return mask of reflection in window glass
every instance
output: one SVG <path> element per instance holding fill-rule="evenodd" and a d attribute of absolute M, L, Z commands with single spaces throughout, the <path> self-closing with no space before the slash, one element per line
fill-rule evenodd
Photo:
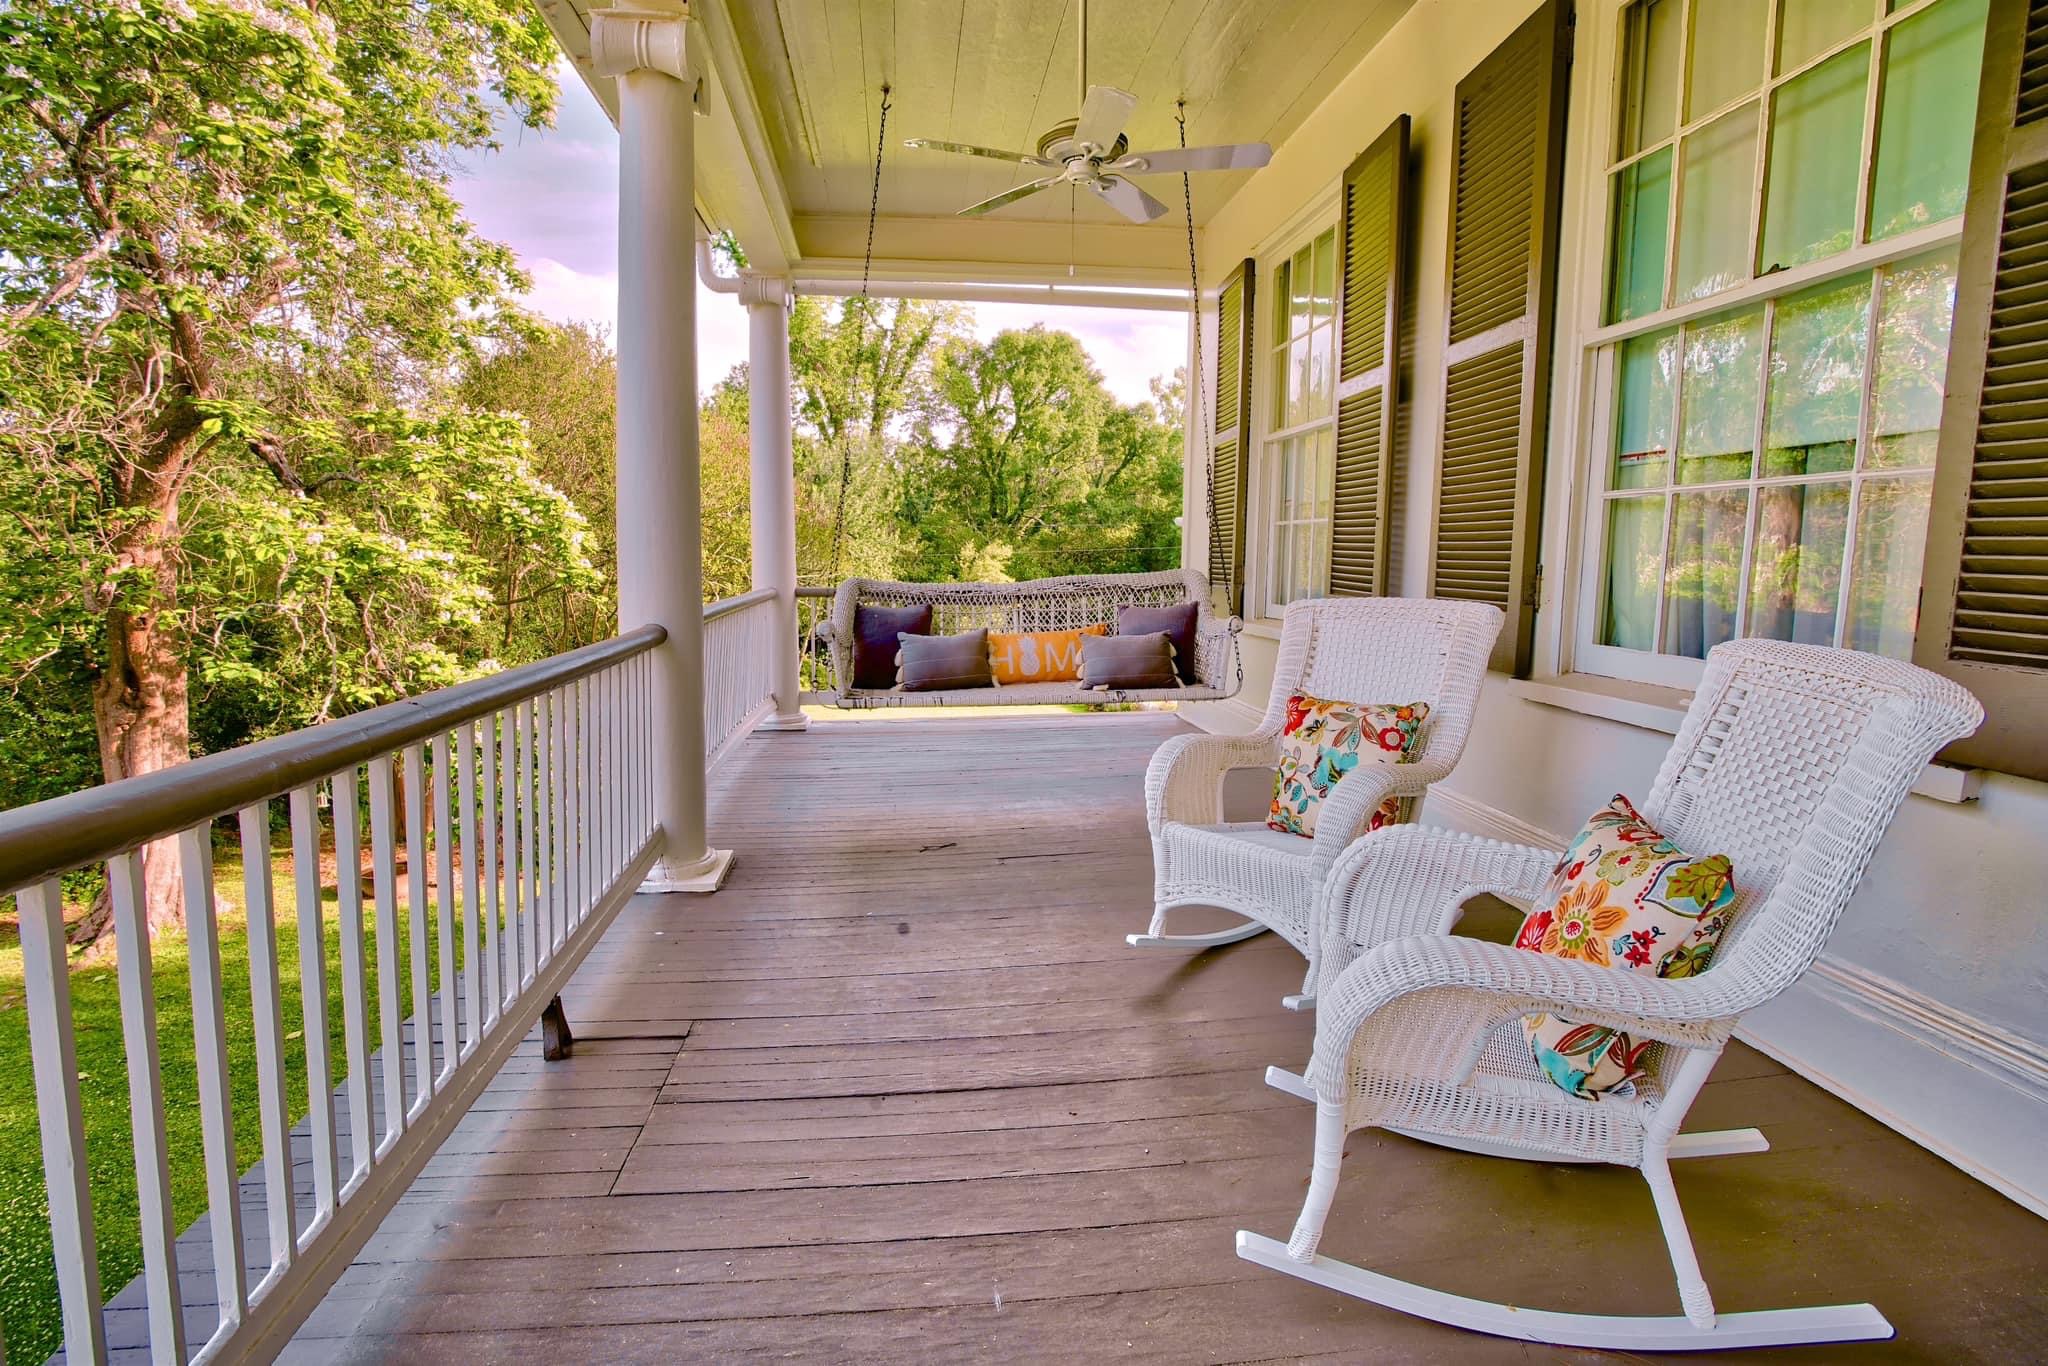
<path fill-rule="evenodd" d="M 1332 424 L 1335 240 L 1334 230 L 1322 233 L 1273 268 L 1274 307 L 1270 349 L 1274 390 L 1272 434 L 1260 448 L 1273 537 L 1265 557 L 1267 607 L 1275 614 L 1290 601 L 1327 592 L 1334 439 Z"/>
<path fill-rule="evenodd" d="M 1703 659 L 1710 648 L 1735 637 L 1742 559 L 1749 497 L 1747 489 L 1737 487 L 1679 494 L 1675 499 L 1667 569 L 1665 575 L 1663 653 Z"/>
<path fill-rule="evenodd" d="M 1763 315 L 1760 307 L 1685 330 L 1678 482 L 1692 484 L 1748 477 L 1751 472 L 1761 361 Z"/>
<path fill-rule="evenodd" d="M 1757 273 L 1793 266 L 1847 249 L 1853 241 L 1861 153 L 1864 100 L 1869 64 L 1867 43 L 1838 54 L 1778 88 L 1773 98 L 1769 170 Z"/>
<path fill-rule="evenodd" d="M 1766 449 L 1763 470 L 1766 476 L 1809 474 L 1852 469 L 1862 408 L 1867 343 L 1870 278 L 1867 274 L 1788 297 L 1777 302 L 1774 318 L 1767 401 Z"/>
<path fill-rule="evenodd" d="M 1684 138 L 1680 220 L 1674 274 L 1674 302 L 1700 299 L 1744 282 L 1750 277 L 1748 266 L 1751 189 L 1756 160 L 1758 106 L 1751 104 L 1735 110 Z"/>
<path fill-rule="evenodd" d="M 1663 306 L 1665 250 L 1670 208 L 1672 148 L 1666 147 L 1614 173 L 1614 231 L 1609 321 L 1619 321 L 1653 312 Z"/>
<path fill-rule="evenodd" d="M 1791 70 L 1836 43 L 1846 39 L 1871 24 L 1874 9 L 1868 0 L 1783 0 L 1778 17 L 1778 60 L 1775 69 L 1780 73 Z"/>
<path fill-rule="evenodd" d="M 1750 598 L 1745 634 L 1810 644 L 1834 644 L 1850 493 L 1846 480 L 1820 483 L 1767 485 L 1759 489 L 1757 520 L 1751 553 Z"/>
<path fill-rule="evenodd" d="M 1626 157 L 1669 136 L 1674 129 L 1680 55 L 1679 32 L 1681 0 L 1640 0 L 1624 13 L 1624 69 L 1618 157 Z"/>
<path fill-rule="evenodd" d="M 1903 659 L 1911 658 L 1915 628 L 1932 477 L 1922 475 L 1864 481 L 1859 492 L 1854 560 L 1844 646 Z"/>
<path fill-rule="evenodd" d="M 1926 467 L 1933 464 L 1940 417 L 1955 296 L 1956 252 L 1951 248 L 1889 268 L 1884 275 L 1873 398 L 1872 446 L 1867 463 L 1874 468 Z"/>
<path fill-rule="evenodd" d="M 1601 644 L 1646 651 L 1653 648 L 1661 574 L 1663 521 L 1666 501 L 1663 496 L 1622 498 L 1608 504 L 1607 568 L 1600 639 Z"/>
<path fill-rule="evenodd" d="M 1619 489 L 1663 486 L 1668 480 L 1680 337 L 1675 330 L 1629 339 L 1621 345 L 1618 367 L 1620 395 L 1615 453 L 1610 487 Z"/>
<path fill-rule="evenodd" d="M 1311 293 L 1313 270 L 1313 255 L 1311 247 L 1305 246 L 1295 254 L 1289 266 L 1290 334 L 1296 336 L 1305 335 L 1312 322 Z"/>
<path fill-rule="evenodd" d="M 1334 287 L 1335 253 L 1333 236 L 1325 236 L 1318 239 L 1315 245 L 1314 300 L 1314 313 L 1318 321 L 1331 318 L 1334 307 Z"/>
<path fill-rule="evenodd" d="M 1756 89 L 1762 78 L 1766 53 L 1765 34 L 1769 0 L 1714 0 L 1710 3 L 1696 3 L 1692 4 L 1691 51 L 1686 117 L 1694 120 L 1738 97 Z"/>
<path fill-rule="evenodd" d="M 1958 215 L 1963 211 L 1982 52 L 1987 0 L 1939 0 L 1933 6 L 1900 22 L 1889 35 L 1872 180 L 1869 237 L 1874 241 Z"/>

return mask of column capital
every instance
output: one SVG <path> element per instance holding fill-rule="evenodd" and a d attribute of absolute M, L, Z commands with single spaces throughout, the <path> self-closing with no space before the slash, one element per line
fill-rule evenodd
<path fill-rule="evenodd" d="M 746 307 L 771 306 L 790 307 L 793 300 L 793 285 L 790 277 L 742 271 L 739 278 L 738 299 Z"/>
<path fill-rule="evenodd" d="M 593 67 L 599 76 L 616 77 L 642 70 L 660 72 L 694 87 L 698 78 L 692 64 L 686 33 L 690 15 L 686 0 L 636 0 L 638 2 L 590 11 L 590 48 Z"/>

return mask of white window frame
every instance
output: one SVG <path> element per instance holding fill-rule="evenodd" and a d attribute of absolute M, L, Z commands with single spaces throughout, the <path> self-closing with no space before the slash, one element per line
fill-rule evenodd
<path fill-rule="evenodd" d="M 1579 335 L 1558 348 L 1583 381 L 1584 406 L 1570 504 L 1572 612 L 1561 639 L 1560 670 L 1690 690 L 1704 672 L 1704 660 L 1599 644 L 1606 550 L 1607 484 L 1618 396 L 1615 363 L 1621 341 L 1800 292 L 1819 283 L 1871 271 L 1960 241 L 1961 216 L 1777 272 L 1704 298 L 1612 324 L 1605 323 L 1613 206 L 1609 177 L 1618 130 L 1625 56 L 1622 16 L 1630 0 L 1595 0 L 1580 17 L 1595 24 L 1600 53 L 1593 72 L 1585 158 L 1580 169 L 1578 223 L 1587 225 L 1573 307 Z M 1938 0 L 1912 0 L 1885 14 L 1857 38 L 1833 44 L 1779 76 L 1767 71 L 1757 92 L 1674 124 L 1674 145 L 1684 129 L 1704 126 L 1753 98 L 1769 108 L 1771 92 L 1861 41 L 1871 41 Z M 1881 80 L 1866 81 L 1856 236 L 1864 234 Z M 1762 226 L 1762 195 L 1767 184 L 1770 119 L 1760 118 L 1746 261 L 1753 263 Z M 1673 268 L 1673 239 L 1682 216 L 1682 181 L 1674 185 L 1664 258 L 1667 275 Z M 1684 0 L 1681 29 L 1688 32 L 1693 8 L 1704 0 Z M 1775 46 L 1776 4 L 1767 21 L 1766 43 Z M 1753 489 L 1774 481 L 1753 476 L 1741 486 Z M 1746 606 L 1749 579 L 1745 562 L 1741 603 Z M 1753 528 L 1745 533 L 1745 561 L 1752 549 Z M 1767 400 L 1759 391 L 1759 414 Z"/>
<path fill-rule="evenodd" d="M 1332 340 L 1331 410 L 1324 418 L 1287 428 L 1276 427 L 1273 420 L 1274 283 L 1280 269 L 1296 252 L 1326 232 L 1341 232 L 1335 184 L 1327 187 L 1252 254 L 1258 269 L 1252 337 L 1254 358 L 1251 394 L 1253 409 L 1250 525 L 1247 539 L 1246 608 L 1255 620 L 1276 623 L 1284 616 L 1285 604 L 1274 602 L 1272 560 L 1279 529 L 1281 463 L 1277 443 L 1326 425 L 1331 428 L 1334 441 L 1336 338 Z"/>

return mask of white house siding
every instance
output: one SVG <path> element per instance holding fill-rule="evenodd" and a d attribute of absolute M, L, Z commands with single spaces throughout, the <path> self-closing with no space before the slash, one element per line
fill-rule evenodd
<path fill-rule="evenodd" d="M 1745 1038 L 2034 1209 L 2048 1214 L 2048 937 L 2038 929 L 2048 882 L 2048 785 L 1986 774 L 1978 800 L 1959 804 L 1909 797 L 1822 963 L 1797 989 L 1749 1019 Z M 1204 282 L 1213 285 L 1234 263 L 1273 248 L 1312 205 L 1330 201 L 1346 163 L 1402 111 L 1410 114 L 1417 203 L 1411 307 L 1416 313 L 1393 535 L 1397 591 L 1421 593 L 1428 564 L 1440 385 L 1451 108 L 1455 83 L 1535 9 L 1535 0 L 1420 0 L 1204 231 Z M 1507 838 L 1536 839 L 1567 833 L 1614 791 L 1644 795 L 1668 743 L 1656 707 L 1621 707 L 1650 725 L 1630 724 L 1530 700 L 1531 685 L 1492 676 L 1462 766 L 1425 808 L 1424 819 Z M 1574 590 L 1564 568 L 1578 427 L 1579 349 L 1567 334 L 1558 342 L 1543 557 L 1548 567 L 1539 630 L 1539 671 L 1558 664 L 1560 603 Z M 1602 230 L 1576 210 L 1586 102 L 1607 87 L 1583 5 L 1573 77 L 1572 184 L 1567 191 L 1560 291 L 1582 289 L 1584 233 Z M 1188 708 L 1192 720 L 1215 730 L 1247 730 L 1263 708 L 1276 642 L 1274 624 L 1251 624 L 1244 639 L 1245 689 L 1237 701 Z M 1185 562 L 1204 564 L 1202 469 L 1190 461 Z M 1202 320 L 1205 349 L 1213 345 L 1214 311 Z M 1231 787 L 1249 806 L 1256 782 Z M 1561 328 L 1580 311 L 1560 305 Z"/>

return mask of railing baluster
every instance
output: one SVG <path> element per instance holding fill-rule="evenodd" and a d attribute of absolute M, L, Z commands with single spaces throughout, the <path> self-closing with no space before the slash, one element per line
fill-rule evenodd
<path fill-rule="evenodd" d="M 483 847 L 492 842 L 492 811 L 486 798 L 481 826 L 477 821 L 477 723 L 467 720 L 455 735 L 455 756 L 463 789 L 463 967 L 463 1019 L 468 1035 L 460 1048 L 455 1035 L 455 968 L 444 945 L 440 951 L 440 986 L 447 996 L 442 1018 L 449 1029 L 449 1071 L 474 1052 L 484 1027 L 479 982 L 483 976 L 482 950 L 477 943 L 477 907 L 483 903 Z"/>
<path fill-rule="evenodd" d="M 553 932 L 558 902 L 559 861 L 556 840 L 554 781 L 556 766 L 556 695 L 551 691 L 536 699 L 539 710 L 539 724 L 535 740 L 540 843 L 540 899 L 536 966 L 543 965 L 552 956 Z"/>
<path fill-rule="evenodd" d="M 311 1239 L 333 1215 L 338 1197 L 337 1156 L 333 1090 L 329 1061 L 328 987 L 316 785 L 310 784 L 294 789 L 288 802 L 292 832 L 301 991 L 302 1036 L 307 1066 L 308 1119 L 316 1208 L 304 1236 Z"/>
<path fill-rule="evenodd" d="M 456 961 L 454 928 L 457 910 L 451 865 L 453 843 L 443 835 L 439 848 L 438 872 L 443 890 L 437 904 L 437 928 L 440 976 L 439 996 L 442 1068 L 436 1085 L 444 1086 L 457 1065 L 459 1050 L 457 1001 L 464 970 Z M 476 970 L 474 915 L 478 903 L 477 884 L 478 875 L 475 732 L 473 723 L 466 723 L 458 730 L 459 770 L 459 817 L 465 887 L 460 906 L 469 974 Z M 446 733 L 434 737 L 434 768 L 444 810 L 450 766 Z"/>
<path fill-rule="evenodd" d="M 499 844 L 485 839 L 486 897 L 487 912 L 484 922 L 488 939 L 483 965 L 487 1018 L 495 1022 L 503 996 L 501 975 L 505 970 L 506 947 L 511 941 L 504 928 L 515 922 L 518 893 L 518 855 L 514 814 L 515 737 L 512 713 L 499 712 L 485 724 L 495 728 L 495 749 L 498 759 L 495 776 L 491 775 L 488 754 L 485 761 L 486 827 L 489 823 L 490 802 L 497 800 L 500 826 Z M 502 847 L 502 897 L 497 859 Z"/>
<path fill-rule="evenodd" d="M 367 1177 L 371 1163 L 371 1106 L 368 1071 L 367 1012 L 361 884 L 361 853 L 359 807 L 359 771 L 353 766 L 333 778 L 330 799 L 333 815 L 337 861 L 337 890 L 346 1062 L 344 1086 L 351 1143 L 351 1175 L 342 1193 L 343 1200 Z"/>
<path fill-rule="evenodd" d="M 25 992 L 41 1141 L 67 1357 L 73 1362 L 105 1360 L 106 1347 L 80 1093 L 60 883 L 53 878 L 18 890 L 16 904 L 24 963 Z"/>
<path fill-rule="evenodd" d="M 564 716 L 563 739 L 565 764 L 561 787 L 564 811 L 563 828 L 565 893 L 558 923 L 558 946 L 562 928 L 574 924 L 580 913 L 583 870 L 582 864 L 580 779 L 581 773 L 579 700 L 580 685 L 572 682 L 562 691 Z"/>
<path fill-rule="evenodd" d="M 376 1156 L 380 1158 L 403 1131 L 405 1115 L 403 1053 L 399 999 L 402 959 L 397 936 L 393 769 L 389 754 L 371 758 L 367 766 L 370 796 L 375 929 L 381 1045 L 382 1096 L 384 1104 L 384 1125 Z"/>
<path fill-rule="evenodd" d="M 247 1288 L 243 1257 L 243 1239 L 219 945 L 210 822 L 180 833 L 179 852 L 185 899 L 197 1087 L 208 1200 L 218 1322 L 215 1338 L 232 1332 L 247 1310 Z"/>
<path fill-rule="evenodd" d="M 121 1021 L 127 1067 L 131 1129 L 152 1361 L 179 1364 L 187 1355 L 175 1243 L 177 1234 L 171 1207 L 168 1144 L 157 1039 L 153 960 L 141 851 L 110 858 L 107 871 L 117 955 L 117 971 Z M 247 851 L 268 860 L 267 842 L 260 851 Z"/>
<path fill-rule="evenodd" d="M 522 950 L 516 989 L 508 985 L 507 998 L 509 1003 L 537 972 L 537 920 L 539 909 L 539 886 L 534 775 L 534 751 L 536 744 L 537 703 L 530 697 L 520 706 L 519 749 L 519 804 L 523 857 L 523 909 L 521 932 Z"/>
<path fill-rule="evenodd" d="M 432 1023 L 429 994 L 429 942 L 432 934 L 428 923 L 427 867 L 436 844 L 444 866 L 448 862 L 449 834 L 446 812 L 431 808 L 426 800 L 426 758 L 421 744 L 406 746 L 404 753 L 411 1008 L 414 1102 L 407 1112 L 408 1123 L 423 1113 L 434 1089 Z M 442 762 L 436 775 L 433 807 L 438 808 L 448 797 L 445 735 L 438 740 Z M 451 901 L 451 875 L 444 869 L 437 878 L 437 901 Z M 403 1039 L 393 1040 L 403 1053 Z"/>
<path fill-rule="evenodd" d="M 269 837 L 268 802 L 262 801 L 240 809 L 238 823 L 243 860 L 253 1032 L 257 1067 L 267 1221 L 271 1257 L 270 1271 L 251 1296 L 258 1299 L 272 1281 L 290 1266 L 296 1253 L 296 1213 L 283 1056 L 283 1030 L 271 868 L 268 856 Z"/>

